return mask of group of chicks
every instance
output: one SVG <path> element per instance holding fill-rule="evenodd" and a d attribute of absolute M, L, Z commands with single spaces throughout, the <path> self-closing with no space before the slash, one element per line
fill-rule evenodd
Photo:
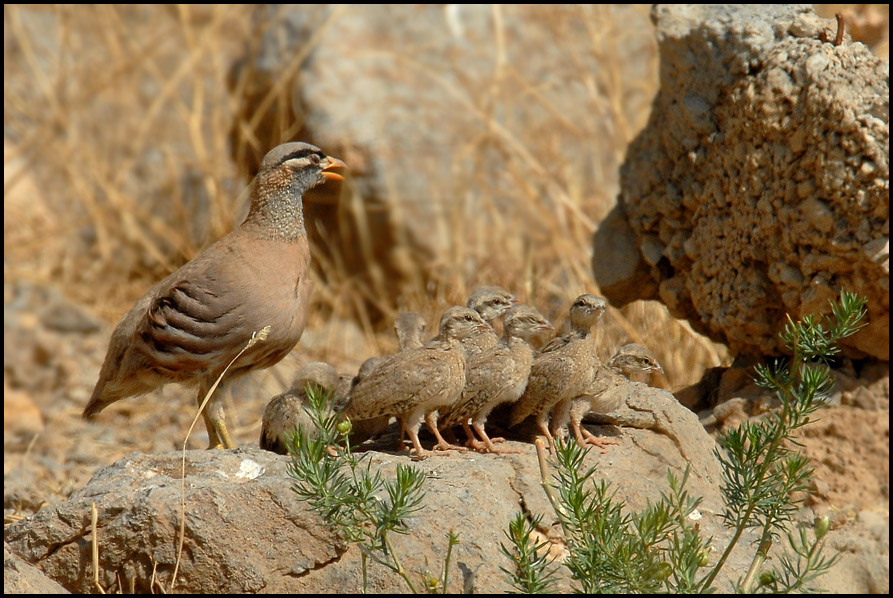
<path fill-rule="evenodd" d="M 418 459 L 432 454 L 422 448 L 417 434 L 423 419 L 436 440 L 435 450 L 468 450 L 447 441 L 440 432 L 461 425 L 467 435 L 467 447 L 483 452 L 517 452 L 497 445 L 504 439 L 488 437 L 484 426 L 493 408 L 505 403 L 513 403 L 507 427 L 516 426 L 532 415 L 552 450 L 555 436 L 564 436 L 569 425 L 579 445 L 593 444 L 602 448 L 615 442 L 597 437 L 580 425 L 583 417 L 591 411 L 607 413 L 617 408 L 626 396 L 622 390 L 633 372 L 664 371 L 650 351 L 636 343 L 625 345 L 604 365 L 598 357 L 596 338 L 592 330 L 606 309 L 606 300 L 587 293 L 576 298 L 569 310 L 570 331 L 553 337 L 554 327 L 535 307 L 516 304 L 514 296 L 499 286 L 477 287 L 464 306 L 449 307 L 442 316 L 438 335 L 427 342 L 425 319 L 416 312 L 402 312 L 394 323 L 400 350 L 388 357 L 372 357 L 363 364 L 356 376 L 339 375 L 328 363 L 311 362 L 300 368 L 291 390 L 272 399 L 265 411 L 260 441 L 261 448 L 286 454 L 286 436 L 302 421 L 305 393 L 308 382 L 334 394 L 334 409 L 351 422 L 353 431 L 362 439 L 381 434 L 394 416 L 401 426 L 401 444 L 405 432 Z M 501 339 L 493 325 L 503 318 Z"/>

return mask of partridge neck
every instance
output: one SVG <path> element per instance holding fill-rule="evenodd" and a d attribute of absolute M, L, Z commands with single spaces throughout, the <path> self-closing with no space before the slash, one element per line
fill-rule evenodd
<path fill-rule="evenodd" d="M 306 236 L 301 195 L 282 188 L 273 192 L 255 192 L 249 213 L 242 226 L 246 229 L 265 238 L 279 239 L 287 241 Z"/>
<path fill-rule="evenodd" d="M 587 323 L 572 322 L 572 333 L 577 336 L 581 338 L 589 336 L 591 332 L 591 325 L 587 325 Z"/>

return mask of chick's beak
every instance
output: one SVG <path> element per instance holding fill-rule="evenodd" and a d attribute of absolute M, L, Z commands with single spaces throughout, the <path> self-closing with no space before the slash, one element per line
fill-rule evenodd
<path fill-rule="evenodd" d="M 338 168 L 347 168 L 347 165 L 341 160 L 331 156 L 328 156 L 324 159 L 328 162 L 323 167 L 322 175 L 325 179 L 330 180 L 342 181 L 345 178 L 340 174 L 335 172 L 331 172 L 331 169 Z"/>

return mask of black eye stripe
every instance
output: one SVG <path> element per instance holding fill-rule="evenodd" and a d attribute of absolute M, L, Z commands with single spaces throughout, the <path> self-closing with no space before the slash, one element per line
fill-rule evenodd
<path fill-rule="evenodd" d="M 284 156 L 280 162 L 280 165 L 290 160 L 296 159 L 307 158 L 311 156 L 316 156 L 317 160 L 316 163 L 318 164 L 320 159 L 325 156 L 321 152 L 310 149 L 305 148 Z"/>

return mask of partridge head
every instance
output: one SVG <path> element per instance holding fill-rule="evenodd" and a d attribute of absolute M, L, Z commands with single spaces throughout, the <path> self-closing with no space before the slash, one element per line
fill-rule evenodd
<path fill-rule="evenodd" d="M 467 302 L 467 307 L 476 311 L 489 326 L 489 330 L 465 340 L 462 344 L 466 351 L 466 355 L 471 356 L 484 351 L 492 349 L 500 339 L 493 324 L 509 310 L 515 302 L 515 297 L 500 286 L 479 286 L 473 291 Z"/>

